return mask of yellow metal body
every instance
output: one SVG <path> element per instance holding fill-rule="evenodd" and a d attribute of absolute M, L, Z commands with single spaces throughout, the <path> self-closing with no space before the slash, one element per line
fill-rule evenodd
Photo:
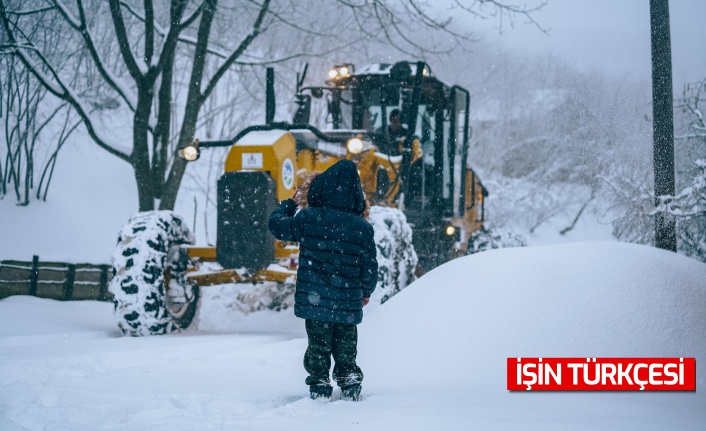
<path fill-rule="evenodd" d="M 454 218 L 450 222 L 455 226 L 461 229 L 460 241 L 456 245 L 455 253 L 458 257 L 464 255 L 467 249 L 468 239 L 472 233 L 482 228 L 485 215 L 480 211 L 483 204 L 483 187 L 477 175 L 475 175 L 471 169 L 466 169 L 465 173 L 466 177 L 465 210 L 462 217 Z"/>
<path fill-rule="evenodd" d="M 362 188 L 367 198 L 375 203 L 377 187 L 378 172 L 383 168 L 387 173 L 390 187 L 382 203 L 388 206 L 395 207 L 394 197 L 398 194 L 400 183 L 397 179 L 402 161 L 402 156 L 389 156 L 376 151 L 376 147 L 369 145 L 359 154 L 350 154 L 341 144 L 321 144 L 318 149 L 306 148 L 296 151 L 296 140 L 291 132 L 280 130 L 251 132 L 231 147 L 225 162 L 225 172 L 252 171 L 267 171 L 276 184 L 276 197 L 278 201 L 290 198 L 311 172 L 322 172 L 343 158 L 355 161 L 360 175 Z M 193 274 L 186 276 L 189 281 L 201 286 L 227 283 L 268 281 L 283 282 L 296 275 L 293 271 L 282 267 L 282 271 L 263 269 L 250 276 L 244 276 L 235 270 L 226 270 L 204 274 Z M 483 198 L 480 183 L 470 170 L 466 170 L 468 188 L 466 194 L 467 209 L 464 213 L 464 217 L 452 220 L 453 224 L 469 234 L 480 228 L 482 222 L 479 218 L 478 207 Z M 275 259 L 282 261 L 290 259 L 294 262 L 298 253 L 297 244 L 275 241 Z M 211 262 L 216 261 L 216 247 L 187 247 L 188 256 L 202 261 Z M 419 140 L 415 139 L 412 146 L 412 164 L 421 159 L 423 153 Z M 459 252 L 465 249 L 467 236 L 459 243 Z M 478 181 L 475 187 L 471 187 L 471 181 Z M 475 197 L 471 190 L 477 191 Z"/>
<path fill-rule="evenodd" d="M 187 282 L 200 286 L 205 286 L 234 283 L 251 283 L 269 281 L 282 283 L 290 279 L 296 278 L 296 273 L 293 271 L 281 271 L 266 269 L 256 271 L 254 275 L 250 276 L 243 276 L 236 270 L 229 269 L 215 272 L 200 274 L 192 270 L 192 274 L 187 274 L 186 277 Z"/>
<path fill-rule="evenodd" d="M 216 247 L 184 247 L 187 251 L 188 256 L 191 258 L 197 258 L 201 260 L 201 261 L 214 262 L 216 261 Z"/>
<path fill-rule="evenodd" d="M 296 172 L 297 168 L 296 141 L 290 132 L 282 131 L 268 131 L 266 132 L 252 132 L 231 147 L 225 162 L 225 172 L 245 171 L 267 171 L 276 183 L 276 196 L 279 201 L 291 198 L 298 184 Z M 263 141 L 257 141 L 259 136 Z M 293 171 L 289 171 L 290 166 Z"/>

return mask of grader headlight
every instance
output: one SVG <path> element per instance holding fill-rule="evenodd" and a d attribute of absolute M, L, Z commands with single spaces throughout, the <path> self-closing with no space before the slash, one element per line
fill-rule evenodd
<path fill-rule="evenodd" d="M 454 242 L 459 242 L 461 239 L 461 230 L 457 227 L 450 224 L 445 228 L 445 233 L 449 239 L 450 239 Z"/>
<path fill-rule="evenodd" d="M 187 161 L 193 161 L 197 160 L 200 156 L 200 151 L 198 147 L 198 141 L 194 141 L 196 142 L 192 145 L 188 145 L 178 150 L 178 156 L 183 159 Z"/>
<path fill-rule="evenodd" d="M 354 68 L 353 64 L 341 64 L 339 65 L 335 65 L 328 73 L 329 78 L 334 81 L 337 81 L 345 78 L 349 78 L 354 72 Z"/>
<path fill-rule="evenodd" d="M 349 139 L 347 143 L 347 148 L 350 153 L 355 155 L 361 153 L 364 147 L 364 143 L 363 143 L 362 139 L 358 138 L 359 137 L 355 137 L 350 139 Z"/>

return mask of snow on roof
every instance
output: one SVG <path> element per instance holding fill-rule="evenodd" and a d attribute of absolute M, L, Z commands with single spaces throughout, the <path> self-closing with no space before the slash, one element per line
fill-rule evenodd
<path fill-rule="evenodd" d="M 388 161 L 392 163 L 399 163 L 403 160 L 401 155 L 397 156 L 394 156 L 388 155 L 384 153 L 378 152 L 374 152 L 375 156 Z"/>
<path fill-rule="evenodd" d="M 373 63 L 365 66 L 355 71 L 355 75 L 360 75 L 381 74 L 389 74 L 389 70 L 394 65 L 387 63 Z"/>
<path fill-rule="evenodd" d="M 354 75 L 384 75 L 389 74 L 393 64 L 387 63 L 373 63 L 365 66 L 355 71 Z M 415 62 L 408 62 L 411 69 L 410 75 L 412 76 L 416 74 L 416 66 L 417 66 Z M 428 65 L 426 70 L 430 72 Z M 429 75 L 433 76 L 433 72 Z"/>
<path fill-rule="evenodd" d="M 235 145 L 271 145 L 281 138 L 284 134 L 289 132 L 283 130 L 271 130 L 267 131 L 253 131 L 248 133 L 239 140 Z"/>

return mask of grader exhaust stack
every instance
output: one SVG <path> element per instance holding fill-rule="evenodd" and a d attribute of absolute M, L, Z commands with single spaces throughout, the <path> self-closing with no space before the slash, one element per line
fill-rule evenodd
<path fill-rule="evenodd" d="M 274 120 L 276 106 L 274 84 L 274 68 L 268 67 L 266 71 L 266 115 L 265 122 L 267 125 L 271 124 Z"/>

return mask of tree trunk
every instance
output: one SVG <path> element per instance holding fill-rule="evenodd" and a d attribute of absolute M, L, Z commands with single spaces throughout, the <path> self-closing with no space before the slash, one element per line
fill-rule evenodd
<path fill-rule="evenodd" d="M 152 98 L 152 89 L 141 87 L 138 91 L 138 100 L 133 123 L 133 151 L 131 157 L 131 163 L 133 167 L 138 191 L 139 211 L 149 211 L 154 209 L 154 190 L 152 180 L 150 159 L 149 154 L 148 129 Z"/>
<path fill-rule="evenodd" d="M 216 11 L 216 0 L 204 7 L 197 34 L 197 40 L 193 58 L 193 62 L 186 104 L 177 149 L 193 142 L 199 112 L 208 95 L 209 89 L 208 85 L 203 95 L 201 90 L 209 37 L 214 15 Z M 162 190 L 159 209 L 166 210 L 173 210 L 182 178 L 186 169 L 187 162 L 175 155 L 174 160 L 168 177 Z M 215 85 L 221 70 L 219 70 L 210 82 Z M 220 68 L 227 67 L 227 62 Z M 264 5 L 268 4 L 270 0 L 266 0 Z M 231 57 L 235 59 L 235 54 Z"/>
<path fill-rule="evenodd" d="M 187 162 L 178 157 L 174 157 L 174 160 L 169 175 L 162 190 L 162 197 L 159 209 L 164 210 L 173 210 L 180 184 L 187 166 Z M 187 105 L 187 111 L 184 117 L 184 122 L 181 131 L 177 149 L 193 142 L 196 126 L 197 118 L 200 106 L 194 106 L 197 102 Z"/>

